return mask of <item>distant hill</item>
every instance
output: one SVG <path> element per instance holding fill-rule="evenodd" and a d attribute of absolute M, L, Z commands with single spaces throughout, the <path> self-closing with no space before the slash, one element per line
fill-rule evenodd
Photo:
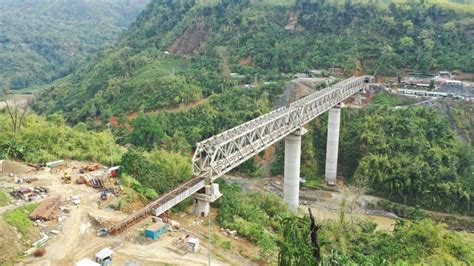
<path fill-rule="evenodd" d="M 87 58 L 94 54 L 102 48 L 114 43 L 121 31 L 134 21 L 136 17 L 149 1 L 145 0 L 60 0 L 0 0 L 0 80 L 15 89 L 48 83 L 57 78 L 66 75 L 78 65 L 85 62 Z"/>
<path fill-rule="evenodd" d="M 316 68 L 341 68 L 346 74 L 369 73 L 395 75 L 402 67 L 427 71 L 441 68 L 474 71 L 474 17 L 469 4 L 452 4 L 457 8 L 423 1 L 413 1 L 379 4 L 375 1 L 323 1 L 301 0 L 292 2 L 275 0 L 232 0 L 224 1 L 202 0 L 198 1 L 152 1 L 122 36 L 118 43 L 72 74 L 56 82 L 41 94 L 35 105 L 36 110 L 48 113 L 62 111 L 69 122 L 92 121 L 99 117 L 106 118 L 138 111 L 150 112 L 186 104 L 233 87 L 237 84 L 252 83 L 256 77 L 266 80 L 282 80 L 282 73 L 294 73 Z M 231 71 L 246 76 L 241 80 L 235 80 L 230 75 Z"/>

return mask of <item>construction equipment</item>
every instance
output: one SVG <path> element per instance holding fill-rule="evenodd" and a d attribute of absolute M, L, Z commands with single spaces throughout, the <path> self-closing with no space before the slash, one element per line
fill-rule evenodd
<path fill-rule="evenodd" d="M 105 200 L 104 201 L 108 199 L 108 196 L 106 191 L 102 191 L 104 192 L 101 192 L 101 197 L 100 195 L 101 200 Z"/>
<path fill-rule="evenodd" d="M 151 202 L 143 208 L 139 210 L 125 219 L 109 227 L 109 234 L 116 235 L 122 232 L 152 214 L 157 215 L 162 213 L 177 204 L 176 197 L 180 197 L 185 198 L 193 194 L 205 186 L 205 179 L 202 177 L 193 177 L 173 190 L 169 192 L 162 195 L 162 196 Z"/>
<path fill-rule="evenodd" d="M 63 171 L 63 175 L 62 178 L 63 182 L 67 184 L 71 183 L 71 175 L 69 174 L 70 173 L 64 170 L 61 171 Z"/>
<path fill-rule="evenodd" d="M 113 194 L 117 196 L 120 194 L 121 188 L 118 184 L 116 180 L 113 178 L 118 177 L 118 170 L 120 166 L 116 166 L 105 170 L 105 172 L 101 177 L 102 188 L 106 190 L 110 190 Z"/>
<path fill-rule="evenodd" d="M 109 232 L 107 228 L 100 228 L 102 229 L 98 229 L 97 232 L 97 236 L 106 236 L 110 233 Z"/>

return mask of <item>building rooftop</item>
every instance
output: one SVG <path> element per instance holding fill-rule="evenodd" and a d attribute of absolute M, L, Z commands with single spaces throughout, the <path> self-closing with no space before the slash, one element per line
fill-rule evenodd
<path fill-rule="evenodd" d="M 103 249 L 94 255 L 96 256 L 94 257 L 101 259 L 103 259 L 112 255 L 113 254 L 113 250 L 109 247 Z"/>
<path fill-rule="evenodd" d="M 159 222 L 159 221 L 147 227 L 146 229 L 151 231 L 155 231 L 161 228 L 166 225 L 165 223 L 161 222 Z"/>
<path fill-rule="evenodd" d="M 83 259 L 76 263 L 75 265 L 78 266 L 99 266 L 101 265 L 87 258 L 83 258 Z"/>
<path fill-rule="evenodd" d="M 187 241 L 187 243 L 196 244 L 200 243 L 199 242 L 199 239 L 195 238 L 189 238 Z"/>

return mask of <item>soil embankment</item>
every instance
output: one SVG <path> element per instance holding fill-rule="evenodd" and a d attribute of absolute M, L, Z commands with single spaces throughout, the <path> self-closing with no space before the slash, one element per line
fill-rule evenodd
<path fill-rule="evenodd" d="M 2 176 L 6 176 L 10 174 L 19 175 L 25 174 L 34 170 L 36 169 L 34 168 L 19 162 L 8 160 L 0 160 L 0 177 Z"/>
<path fill-rule="evenodd" d="M 0 245 L 0 265 L 3 265 L 3 263 L 11 262 L 20 254 L 22 250 L 22 246 L 18 238 L 15 230 L 10 226 L 2 219 L 0 219 L 0 234 L 1 238 Z"/>

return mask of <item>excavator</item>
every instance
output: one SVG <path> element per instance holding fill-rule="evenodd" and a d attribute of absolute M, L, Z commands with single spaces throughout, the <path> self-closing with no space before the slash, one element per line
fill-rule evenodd
<path fill-rule="evenodd" d="M 103 190 L 101 194 L 101 199 L 107 201 L 108 197 L 107 193 L 109 192 L 115 195 L 115 196 L 119 196 L 119 195 L 122 190 L 121 186 L 118 183 L 114 178 L 118 176 L 118 172 L 119 166 L 117 166 L 105 170 L 103 174 L 100 178 L 100 182 Z"/>
<path fill-rule="evenodd" d="M 69 174 L 70 173 L 64 170 L 62 170 L 63 174 L 62 178 L 60 179 L 62 179 L 64 183 L 68 184 L 71 183 L 71 175 Z"/>

